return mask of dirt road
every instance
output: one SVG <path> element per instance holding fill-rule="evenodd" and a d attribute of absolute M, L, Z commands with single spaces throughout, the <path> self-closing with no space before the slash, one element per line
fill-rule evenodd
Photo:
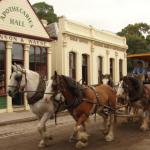
<path fill-rule="evenodd" d="M 104 141 L 104 136 L 101 131 L 101 121 L 99 118 L 95 123 L 92 118 L 88 125 L 87 130 L 88 128 L 88 133 L 90 134 L 88 147 L 82 149 L 91 150 L 150 150 L 150 131 L 146 132 L 143 132 L 139 130 L 139 124 L 137 123 L 129 123 L 119 122 L 116 127 L 115 132 L 116 132 L 114 141 L 109 143 Z M 37 121 L 33 121 L 33 122 L 4 126 L 0 126 L 0 150 L 38 150 L 39 148 L 37 147 L 38 143 L 39 143 L 40 137 L 37 131 L 36 132 Z M 64 118 L 59 121 L 58 119 L 59 125 L 55 126 L 54 122 L 48 125 L 49 126 L 48 131 L 52 133 L 53 137 L 53 139 L 51 142 L 50 146 L 46 148 L 43 149 L 46 150 L 75 150 L 75 143 L 70 143 L 69 144 L 68 139 L 72 132 L 74 121 L 69 117 Z"/>

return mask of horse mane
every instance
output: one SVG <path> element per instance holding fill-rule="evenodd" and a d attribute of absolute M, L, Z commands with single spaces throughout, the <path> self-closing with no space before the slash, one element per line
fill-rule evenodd
<path fill-rule="evenodd" d="M 72 95 L 78 98 L 81 98 L 83 95 L 83 93 L 81 89 L 81 85 L 77 82 L 71 78 L 63 75 L 61 75 L 65 82 L 69 91 L 70 91 Z"/>
<path fill-rule="evenodd" d="M 131 101 L 135 101 L 139 99 L 139 97 L 140 99 L 143 93 L 143 89 L 144 91 L 143 87 L 144 89 L 143 84 L 139 79 L 132 77 L 126 77 L 128 76 L 124 77 L 124 80 L 129 80 L 131 82 L 132 88 L 132 92 L 131 90 L 129 94 Z"/>

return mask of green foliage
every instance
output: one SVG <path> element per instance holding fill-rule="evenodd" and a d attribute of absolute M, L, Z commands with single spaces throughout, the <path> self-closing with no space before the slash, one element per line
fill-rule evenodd
<path fill-rule="evenodd" d="M 130 24 L 119 32 L 117 34 L 121 36 L 125 36 L 127 41 L 128 48 L 127 53 L 133 54 L 138 53 L 150 52 L 150 25 L 149 25 L 145 23 L 136 23 L 134 24 Z M 128 72 L 131 72 L 133 68 L 133 64 L 132 60 L 128 60 Z"/>
<path fill-rule="evenodd" d="M 125 36 L 127 40 L 128 49 L 127 53 L 133 53 L 131 54 L 138 53 L 149 52 L 150 48 L 150 26 L 148 24 L 144 23 L 137 23 L 133 24 L 129 24 L 128 26 L 123 29 L 121 30 L 123 31 L 116 33 L 121 36 Z"/>
<path fill-rule="evenodd" d="M 53 6 L 49 5 L 44 2 L 38 2 L 40 3 L 36 3 L 32 5 L 36 13 L 39 18 L 39 19 L 43 19 L 47 20 L 49 24 L 55 22 L 59 21 L 58 20 L 58 17 L 57 16 L 54 12 Z"/>

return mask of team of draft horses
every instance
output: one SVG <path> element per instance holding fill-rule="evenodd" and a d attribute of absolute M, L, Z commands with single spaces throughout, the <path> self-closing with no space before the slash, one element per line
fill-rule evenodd
<path fill-rule="evenodd" d="M 27 93 L 27 99 L 31 109 L 34 114 L 39 118 L 38 129 L 41 136 L 41 140 L 38 146 L 40 147 L 44 147 L 49 145 L 52 138 L 50 133 L 46 129 L 46 123 L 49 119 L 54 117 L 59 112 L 67 109 L 70 114 L 73 118 L 75 122 L 75 126 L 69 140 L 76 142 L 76 148 L 80 148 L 88 146 L 88 138 L 89 136 L 86 129 L 86 122 L 91 114 L 97 114 L 102 116 L 103 120 L 105 140 L 109 142 L 115 139 L 114 130 L 114 126 L 119 109 L 124 109 L 120 106 L 124 106 L 126 110 L 129 110 L 129 112 L 134 112 L 134 114 L 138 114 L 139 110 L 142 117 L 141 128 L 144 132 L 149 129 L 149 117 L 150 95 L 150 84 L 143 84 L 143 82 L 136 77 L 124 76 L 120 81 L 118 85 L 117 89 L 107 85 L 108 78 L 104 77 L 104 84 L 93 85 L 93 86 L 82 85 L 74 80 L 64 75 L 61 75 L 55 72 L 51 79 L 46 83 L 40 75 L 36 72 L 27 69 L 23 69 L 20 65 L 14 64 L 16 65 L 12 65 L 13 71 L 10 80 L 9 84 L 8 91 L 9 96 L 13 97 L 18 91 L 22 91 Z M 123 104 L 119 105 L 118 103 Z"/>

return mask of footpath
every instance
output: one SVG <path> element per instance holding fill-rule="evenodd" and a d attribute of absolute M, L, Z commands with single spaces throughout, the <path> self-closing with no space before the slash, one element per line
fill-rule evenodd
<path fill-rule="evenodd" d="M 30 111 L 19 111 L 17 112 L 5 113 L 1 113 L 0 116 L 0 126 L 5 125 L 11 124 L 24 122 L 37 120 L 37 117 Z"/>
<path fill-rule="evenodd" d="M 11 124 L 26 122 L 37 120 L 37 118 L 35 114 L 34 114 L 30 111 L 20 111 L 16 112 L 6 113 L 1 113 L 0 116 L 0 126 Z M 57 115 L 59 116 L 63 116 L 68 114 L 68 112 L 62 112 Z"/>

